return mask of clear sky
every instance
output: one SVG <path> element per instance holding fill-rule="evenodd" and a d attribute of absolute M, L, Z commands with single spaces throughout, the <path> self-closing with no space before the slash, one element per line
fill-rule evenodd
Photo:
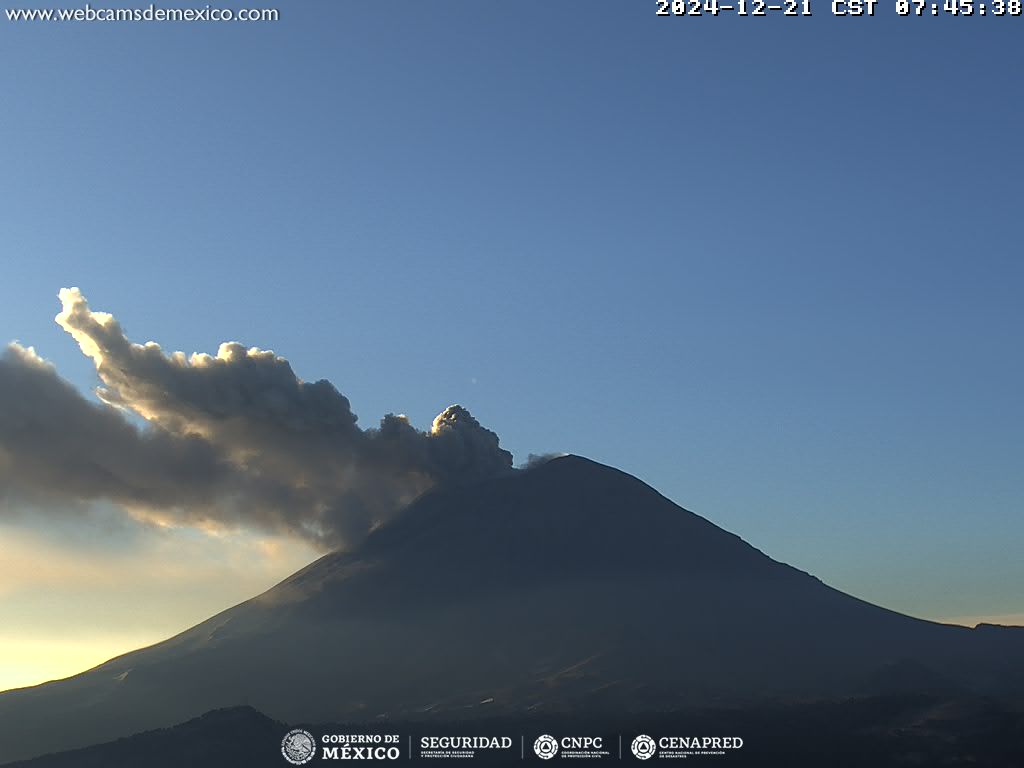
<path fill-rule="evenodd" d="M 348 396 L 364 427 L 395 411 L 423 429 L 447 404 L 464 403 L 516 456 L 565 450 L 618 466 L 768 553 L 857 596 L 913 615 L 942 620 L 1024 619 L 1024 409 L 1022 220 L 1024 17 L 898 18 L 888 2 L 871 18 L 833 18 L 827 2 L 813 0 L 812 18 L 656 18 L 654 2 L 394 2 L 271 0 L 282 20 L 263 24 L 0 24 L 0 323 L 5 339 L 31 346 L 85 394 L 98 384 L 93 365 L 54 321 L 59 288 L 79 285 L 95 309 L 113 312 L 134 341 L 156 340 L 167 350 L 215 352 L 220 341 L 236 340 L 284 354 L 304 380 L 327 378 Z M 72 672 L 179 630 L 270 585 L 316 555 L 306 544 L 256 533 L 124 532 L 117 508 L 95 508 L 86 524 L 7 503 L 0 527 L 0 689 Z"/>

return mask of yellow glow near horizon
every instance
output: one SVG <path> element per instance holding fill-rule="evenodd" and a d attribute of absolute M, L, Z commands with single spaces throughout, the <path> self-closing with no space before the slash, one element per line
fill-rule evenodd
<path fill-rule="evenodd" d="M 156 633 L 145 634 L 88 638 L 18 637 L 12 638 L 0 636 L 0 691 L 30 686 L 71 676 L 92 668 L 119 655 L 159 642 L 166 638 Z"/>
<path fill-rule="evenodd" d="M 76 546 L 75 540 L 50 541 L 42 531 L 6 524 L 0 526 L 0 685 L 0 691 L 37 684 L 78 674 L 117 656 L 167 639 L 214 615 L 263 592 L 319 556 L 308 544 L 284 538 L 218 531 L 217 535 L 191 530 L 158 530 L 134 540 L 122 550 Z"/>

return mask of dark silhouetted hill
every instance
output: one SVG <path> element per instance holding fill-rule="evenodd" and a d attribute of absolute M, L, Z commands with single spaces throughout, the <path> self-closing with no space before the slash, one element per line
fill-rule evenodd
<path fill-rule="evenodd" d="M 250 707 L 238 707 L 213 711 L 173 727 L 153 730 L 101 744 L 55 754 L 48 754 L 16 765 L 34 768 L 162 768 L 195 768 L 235 766 L 278 768 L 285 764 L 280 751 L 281 739 L 288 729 Z"/>
<path fill-rule="evenodd" d="M 742 748 L 728 754 L 706 758 L 716 764 L 762 768 L 925 768 L 1013 768 L 1024 765 L 1024 714 L 1021 709 L 990 698 L 895 695 L 808 703 L 766 704 L 740 709 L 688 710 L 613 717 L 550 716 L 487 718 L 441 724 L 433 722 L 356 724 L 297 724 L 309 730 L 318 741 L 323 734 L 398 734 L 401 747 L 400 763 L 408 763 L 412 744 L 425 735 L 511 735 L 516 748 L 503 760 L 489 755 L 480 761 L 490 766 L 541 764 L 528 747 L 540 733 L 604 735 L 613 762 L 618 762 L 618 736 L 623 737 L 623 763 L 640 764 L 629 754 L 629 743 L 636 734 L 693 735 L 727 734 L 744 739 Z M 41 757 L 8 766 L 14 768 L 221 768 L 228 765 L 249 768 L 280 768 L 287 765 L 280 753 L 282 737 L 292 726 L 273 721 L 248 706 L 214 711 L 175 727 L 150 731 L 104 744 Z M 411 762 L 437 765 L 437 760 L 416 760 Z M 520 760 L 519 739 L 526 745 Z"/>

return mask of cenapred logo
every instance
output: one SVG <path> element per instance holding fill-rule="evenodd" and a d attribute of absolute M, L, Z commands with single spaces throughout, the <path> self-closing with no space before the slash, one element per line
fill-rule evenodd
<path fill-rule="evenodd" d="M 656 744 L 654 739 L 647 735 L 641 734 L 636 737 L 632 742 L 631 749 L 635 757 L 642 760 L 646 760 L 654 756 L 657 749 Z"/>
<path fill-rule="evenodd" d="M 302 765 L 313 759 L 316 749 L 314 737 L 308 732 L 302 729 L 293 729 L 286 734 L 282 741 L 281 751 L 286 761 L 294 765 Z"/>
<path fill-rule="evenodd" d="M 537 738 L 534 744 L 534 752 L 542 759 L 550 759 L 556 756 L 559 748 L 557 740 L 551 735 L 544 734 Z"/>

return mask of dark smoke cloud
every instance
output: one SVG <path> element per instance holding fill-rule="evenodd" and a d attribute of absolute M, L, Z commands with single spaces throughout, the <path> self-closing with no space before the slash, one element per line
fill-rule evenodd
<path fill-rule="evenodd" d="M 9 496 L 69 504 L 102 499 L 119 503 L 136 516 L 174 525 L 250 527 L 302 536 L 327 549 L 353 543 L 379 522 L 429 487 L 512 471 L 512 456 L 465 408 L 455 405 L 438 415 L 428 433 L 415 428 L 402 416 L 388 414 L 376 429 L 361 429 L 347 399 L 329 381 L 305 382 L 296 377 L 288 361 L 274 353 L 233 343 L 222 344 L 217 355 L 166 353 L 155 343 L 133 344 L 112 315 L 91 311 L 83 295 L 75 288 L 60 291 L 63 309 L 56 319 L 94 363 L 102 385 L 97 392 L 103 404 L 91 404 L 30 349 L 12 343 L 0 360 L 0 485 Z M 139 430 L 123 414 L 141 415 L 148 425 Z"/>

